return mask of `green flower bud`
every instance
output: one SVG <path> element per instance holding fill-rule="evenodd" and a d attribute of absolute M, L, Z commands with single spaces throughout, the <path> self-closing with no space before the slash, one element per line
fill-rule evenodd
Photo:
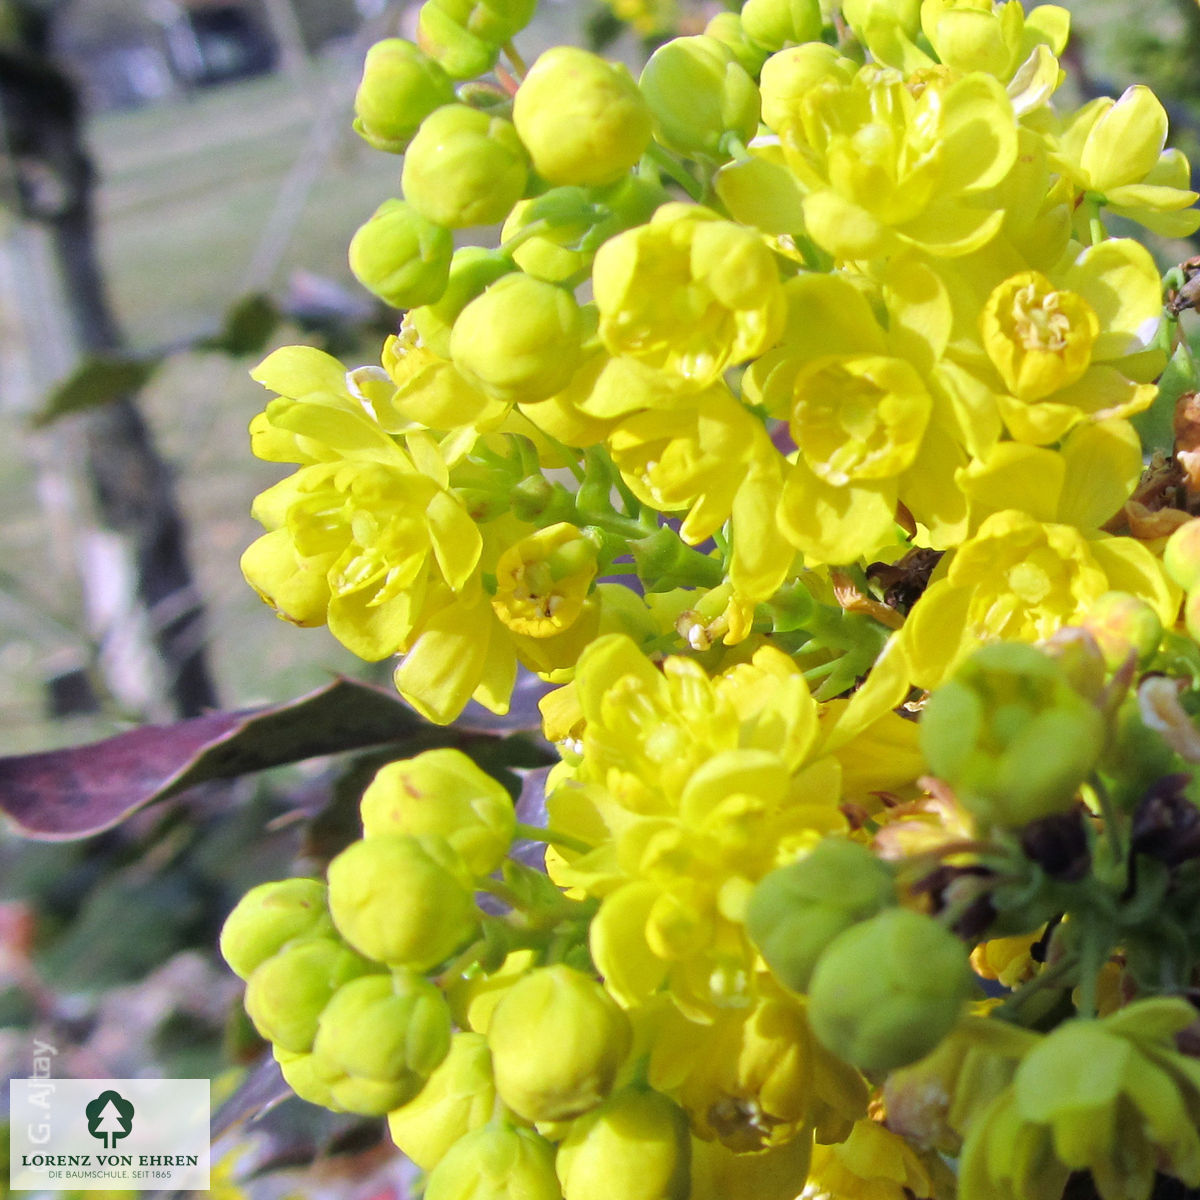
<path fill-rule="evenodd" d="M 220 951 L 232 970 L 244 981 L 263 962 L 275 955 L 287 943 L 298 938 L 319 937 L 334 932 L 327 910 L 325 885 L 316 879 L 292 878 L 281 881 L 261 884 L 247 892 L 228 916 L 220 936 Z"/>
<path fill-rule="evenodd" d="M 741 12 L 742 27 L 747 37 L 771 50 L 778 50 L 789 44 L 813 42 L 820 37 L 823 22 L 818 0 L 746 0 Z"/>
<path fill-rule="evenodd" d="M 579 216 L 576 220 L 550 220 L 543 232 L 526 237 L 511 251 L 513 259 L 523 272 L 537 279 L 553 283 L 565 282 L 587 268 L 593 256 L 577 248 L 580 241 L 593 225 L 594 205 L 587 191 L 578 187 L 557 188 L 534 199 L 521 200 L 512 209 L 502 228 L 501 240 L 504 244 L 533 224 L 545 220 L 541 214 L 545 211 L 547 198 L 562 204 L 562 211 L 577 207 Z"/>
<path fill-rule="evenodd" d="M 357 979 L 340 988 L 326 1006 L 319 1019 L 313 1053 L 321 1059 L 332 1077 L 331 1090 L 334 1100 L 348 1110 L 379 1116 L 412 1100 L 447 1053 L 451 1037 L 451 1015 L 441 992 L 423 977 L 403 968 L 386 975 L 375 975 Z M 346 1087 L 346 1083 L 375 1083 L 376 1089 Z"/>
<path fill-rule="evenodd" d="M 349 249 L 349 264 L 354 275 L 364 287 L 393 307 L 407 308 L 436 301 L 443 293 L 447 282 L 453 248 L 453 239 L 448 229 L 432 223 L 405 202 L 393 199 L 384 202 L 352 238 Z"/>
<path fill-rule="evenodd" d="M 1163 628 L 1158 613 L 1144 600 L 1127 592 L 1113 591 L 1102 594 L 1088 609 L 1080 623 L 1095 639 L 1103 655 L 1105 664 L 1112 671 L 1122 666 L 1132 651 L 1138 664 L 1145 665 L 1156 652 L 1163 636 Z"/>
<path fill-rule="evenodd" d="M 277 1045 L 272 1047 L 272 1052 L 279 1065 L 284 1079 L 296 1095 L 309 1102 L 333 1110 L 338 1110 L 328 1083 L 317 1065 L 317 1060 L 311 1052 L 299 1053 L 283 1050 Z"/>
<path fill-rule="evenodd" d="M 661 1093 L 629 1087 L 617 1093 L 591 1112 L 573 1122 L 556 1158 L 556 1168 L 565 1200 L 608 1200 L 617 1195 L 623 1200 L 685 1200 L 689 1190 L 690 1139 L 687 1119 L 682 1109 Z"/>
<path fill-rule="evenodd" d="M 614 183 L 637 163 L 651 139 L 651 120 L 647 103 L 626 68 L 576 47 L 558 45 L 542 54 L 529 70 L 513 101 L 513 123 L 530 155 L 535 169 L 549 184 L 599 186 Z"/>
<path fill-rule="evenodd" d="M 842 0 L 842 15 L 863 46 L 878 46 L 882 49 L 892 50 L 896 48 L 898 33 L 906 40 L 914 39 L 920 31 L 920 16 L 921 0 Z"/>
<path fill-rule="evenodd" d="M 433 4 L 469 33 L 487 42 L 502 46 L 527 26 L 534 14 L 537 0 L 429 0 Z"/>
<path fill-rule="evenodd" d="M 464 307 L 494 281 L 513 271 L 513 261 L 506 255 L 497 251 L 474 246 L 466 246 L 456 251 L 452 257 L 447 285 L 439 301 L 412 310 L 409 319 L 424 343 L 439 357 L 448 358 L 450 354 L 450 339 L 453 325 Z"/>
<path fill-rule="evenodd" d="M 469 31 L 444 10 L 435 0 L 430 0 L 421 7 L 418 19 L 418 42 L 421 49 L 438 62 L 448 75 L 454 80 L 471 80 L 485 74 L 495 65 L 499 54 L 499 44 L 480 37 Z"/>
<path fill-rule="evenodd" d="M 750 42 L 744 31 L 741 17 L 737 12 L 719 12 L 711 18 L 703 31 L 705 35 L 712 37 L 727 47 L 750 76 L 757 78 L 768 53 L 765 48 Z"/>
<path fill-rule="evenodd" d="M 453 1145 L 429 1175 L 424 1195 L 425 1200 L 562 1200 L 554 1168 L 554 1150 L 550 1143 L 531 1130 L 489 1125 L 467 1135 Z"/>
<path fill-rule="evenodd" d="M 474 936 L 478 928 L 478 915 L 471 892 L 460 877 L 457 857 L 443 838 L 382 834 L 353 843 L 330 863 L 328 870 L 330 910 L 336 927 L 351 945 L 370 958 L 385 964 L 426 970 L 445 960 Z"/>
<path fill-rule="evenodd" d="M 931 698 L 921 715 L 920 744 L 933 772 L 952 785 L 964 806 L 984 825 L 1018 826 L 1071 808 L 1077 789 L 1095 764 L 1104 742 L 1104 720 L 1100 711 L 1071 688 L 1059 664 L 1034 648 L 1020 643 L 996 643 L 977 651 Z"/>
<path fill-rule="evenodd" d="M 284 1049 L 296 1053 L 305 1053 L 311 1050 L 320 1014 L 332 996 L 344 983 L 373 971 L 373 966 L 335 938 L 319 937 L 292 943 L 256 967 L 247 980 L 245 1008 L 259 1034 Z"/>
<path fill-rule="evenodd" d="M 373 45 L 366 54 L 362 78 L 356 95 L 354 129 L 375 148 L 394 153 L 402 153 L 425 117 L 438 108 L 455 101 L 453 83 L 442 67 L 411 42 L 398 38 L 388 38 Z"/>
<path fill-rule="evenodd" d="M 838 935 L 818 961 L 810 986 L 808 1016 L 813 1033 L 827 1049 L 863 1071 L 888 1071 L 923 1058 L 953 1028 L 974 986 L 965 946 L 933 918 L 899 907 L 888 909 Z"/>
<path fill-rule="evenodd" d="M 491 874 L 506 856 L 515 835 L 516 817 L 512 800 L 505 788 L 457 749 L 445 748 L 426 751 L 413 758 L 389 764 L 378 771 L 360 800 L 364 837 L 388 833 L 440 835 L 459 854 L 473 876 L 481 877 Z"/>
<path fill-rule="evenodd" d="M 580 359 L 583 327 L 580 310 L 572 295 L 564 289 L 520 273 L 504 276 L 464 308 L 455 324 L 451 338 L 451 358 L 459 371 L 493 397 L 510 402 L 532 402 L 550 397 L 568 384 Z"/>
<path fill-rule="evenodd" d="M 439 109 L 425 119 L 410 145 L 403 161 L 402 185 L 406 200 L 419 212 L 433 223 L 453 229 L 500 222 L 524 192 L 528 171 L 526 155 L 512 123 L 457 103 Z"/>
<path fill-rule="evenodd" d="M 656 138 L 668 147 L 684 154 L 722 158 L 721 141 L 727 132 L 735 133 L 744 143 L 756 134 L 759 118 L 759 93 L 755 82 L 725 45 L 706 34 L 676 38 L 660 47 L 650 58 L 638 83 L 650 107 Z"/>
<path fill-rule="evenodd" d="M 1190 591 L 1200 584 L 1200 517 L 1178 527 L 1168 538 L 1163 550 L 1163 566 L 1173 581 L 1186 591 Z"/>
<path fill-rule="evenodd" d="M 417 1097 L 389 1114 L 388 1123 L 393 1141 L 406 1156 L 425 1171 L 432 1170 L 457 1141 L 488 1123 L 494 1111 L 496 1096 L 489 1049 L 484 1035 L 472 1032 L 461 1032 L 453 1035 L 447 1056 L 433 1072 Z"/>
<path fill-rule="evenodd" d="M 497 1005 L 488 1028 L 496 1086 L 502 1100 L 517 1114 L 532 1122 L 557 1121 L 577 1116 L 596 1106 L 608 1093 L 630 1047 L 631 1033 L 628 1018 L 597 981 L 568 967 L 557 965 L 533 970 L 511 987 Z"/>
<path fill-rule="evenodd" d="M 837 934 L 895 902 L 894 884 L 889 869 L 864 846 L 846 839 L 831 837 L 820 842 L 807 857 L 771 872 L 760 881 L 751 897 L 746 916 L 746 929 L 776 978 L 794 991 L 805 992 L 819 956 Z"/>

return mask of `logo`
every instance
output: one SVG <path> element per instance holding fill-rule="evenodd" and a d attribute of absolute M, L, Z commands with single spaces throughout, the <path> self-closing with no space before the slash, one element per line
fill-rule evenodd
<path fill-rule="evenodd" d="M 14 1190 L 39 1192 L 113 1190 L 147 1193 L 158 1191 L 207 1193 L 210 1185 L 210 1087 L 208 1079 L 50 1079 L 44 1076 L 9 1080 L 8 1185 Z"/>
<path fill-rule="evenodd" d="M 135 1109 L 133 1104 L 111 1088 L 103 1092 L 85 1107 L 89 1133 L 102 1141 L 106 1149 L 113 1149 L 117 1140 L 128 1136 L 131 1131 Z"/>

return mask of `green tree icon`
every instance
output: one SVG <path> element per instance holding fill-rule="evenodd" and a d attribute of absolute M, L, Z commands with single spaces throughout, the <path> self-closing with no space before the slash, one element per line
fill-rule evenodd
<path fill-rule="evenodd" d="M 103 1092 L 85 1106 L 89 1133 L 104 1142 L 105 1148 L 111 1150 L 118 1139 L 128 1136 L 131 1131 L 135 1109 L 133 1104 L 111 1088 Z"/>

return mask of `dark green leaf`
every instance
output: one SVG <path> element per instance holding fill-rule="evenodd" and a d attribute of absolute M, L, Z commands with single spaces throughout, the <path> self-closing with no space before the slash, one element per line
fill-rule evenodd
<path fill-rule="evenodd" d="M 141 390 L 158 369 L 161 359 L 157 357 L 141 358 L 114 355 L 110 356 L 91 356 L 85 359 L 69 377 L 51 392 L 43 406 L 32 418 L 33 425 L 39 429 L 64 416 L 103 405 Z"/>
<path fill-rule="evenodd" d="M 201 349 L 223 352 L 232 356 L 247 356 L 261 353 L 279 323 L 280 314 L 270 297 L 261 293 L 251 293 L 236 300 L 226 312 L 222 329 L 217 335 L 203 340 L 199 345 Z"/>

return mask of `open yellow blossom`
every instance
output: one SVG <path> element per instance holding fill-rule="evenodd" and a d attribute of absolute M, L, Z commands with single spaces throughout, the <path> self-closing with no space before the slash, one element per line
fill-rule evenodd
<path fill-rule="evenodd" d="M 996 236 L 1004 213 L 973 198 L 1002 181 L 1016 160 L 1017 136 L 1011 105 L 1002 85 L 993 77 L 976 72 L 952 80 L 948 75 L 907 81 L 895 70 L 867 65 L 847 85 L 829 75 L 804 92 L 778 128 L 786 161 L 804 195 L 803 208 L 807 234 L 837 259 L 870 259 L 915 246 L 940 257 L 971 253 Z"/>
<path fill-rule="evenodd" d="M 596 548 L 574 525 L 558 523 L 531 534 L 502 553 L 496 565 L 497 590 L 491 604 L 502 621 L 513 632 L 534 637 L 548 637 L 569 628 L 579 615 L 596 572 Z"/>
<path fill-rule="evenodd" d="M 916 604 L 900 636 L 908 653 L 914 682 L 923 687 L 934 688 L 959 659 L 983 642 L 999 639 L 1032 642 L 1050 637 L 1056 630 L 1079 619 L 1106 590 L 1129 591 L 1147 601 L 1165 622 L 1173 622 L 1180 596 L 1150 552 L 1137 541 L 1100 534 L 1089 537 L 1071 526 L 1040 522 L 1023 513 L 1007 510 L 987 517 L 976 534 L 944 559 L 928 589 Z"/>
<path fill-rule="evenodd" d="M 773 415 L 786 419 L 797 452 L 788 459 L 778 518 L 786 537 L 813 562 L 850 562 L 891 540 L 897 504 L 901 501 L 928 530 L 931 543 L 939 548 L 953 544 L 965 534 L 966 508 L 953 473 L 968 462 L 952 418 L 954 381 L 940 369 L 950 330 L 951 313 L 945 289 L 931 270 L 910 259 L 894 265 L 886 274 L 882 294 L 889 318 L 886 330 L 857 286 L 841 273 L 803 275 L 788 283 L 789 323 L 784 345 L 750 369 L 748 385 Z"/>
<path fill-rule="evenodd" d="M 1141 223 L 1156 232 L 1170 237 L 1187 237 L 1200 226 L 1200 213 L 1193 209 L 1198 194 L 1190 189 L 1187 160 L 1176 150 L 1165 150 L 1168 122 L 1164 107 L 1151 90 L 1141 84 L 1128 87 L 1118 100 L 1100 96 L 1075 112 L 1056 136 L 1052 136 L 1052 163 L 1081 193 L 1096 197 L 1113 213 Z"/>
<path fill-rule="evenodd" d="M 611 353 L 633 357 L 703 388 L 728 368 L 770 349 L 782 331 L 785 305 L 777 268 L 770 250 L 755 232 L 720 218 L 714 211 L 695 205 L 671 203 L 659 207 L 650 222 L 609 239 L 597 252 L 593 272 L 594 295 L 600 312 L 600 336 Z"/>
<path fill-rule="evenodd" d="M 799 1200 L 949 1200 L 955 1193 L 953 1173 L 935 1154 L 920 1153 L 904 1139 L 873 1119 L 862 1119 L 856 1123 L 846 1141 L 814 1148 L 809 1178 Z"/>

